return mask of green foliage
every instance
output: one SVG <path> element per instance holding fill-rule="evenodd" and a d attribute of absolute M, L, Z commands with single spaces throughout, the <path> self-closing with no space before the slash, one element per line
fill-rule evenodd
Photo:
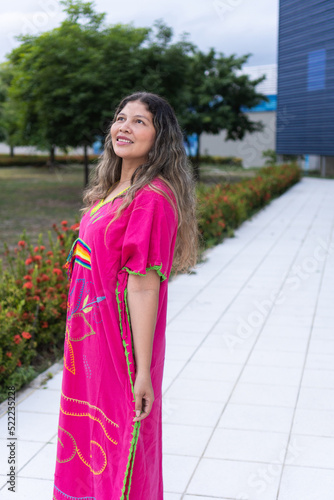
<path fill-rule="evenodd" d="M 32 373 L 29 367 L 35 367 L 39 365 L 41 357 L 45 356 L 55 360 L 63 346 L 66 314 L 68 285 L 64 265 L 67 253 L 77 235 L 78 223 L 68 229 L 67 222 L 63 221 L 61 227 L 53 226 L 57 234 L 57 240 L 55 244 L 49 231 L 49 250 L 43 245 L 41 234 L 38 246 L 34 247 L 29 243 L 29 239 L 24 232 L 12 253 L 5 243 L 6 268 L 0 273 L 0 322 L 1 326 L 0 339 L 0 393 L 8 384 L 8 380 L 16 380 L 16 389 L 19 379 L 23 383 Z M 16 376 L 17 368 L 21 368 Z"/>
<path fill-rule="evenodd" d="M 13 157 L 4 154 L 0 156 L 0 167 L 17 166 L 46 166 L 49 157 L 45 155 L 16 155 Z M 84 157 L 81 155 L 57 155 L 55 158 L 55 162 L 62 165 L 77 164 L 84 164 Z M 94 163 L 98 160 L 98 155 L 90 155 L 90 163 Z"/>
<path fill-rule="evenodd" d="M 267 204 L 273 198 L 281 194 L 300 179 L 301 173 L 299 167 L 295 164 L 290 165 L 265 167 L 259 170 L 259 174 L 251 179 L 244 180 L 230 185 L 218 184 L 212 187 L 207 186 L 203 184 L 198 184 L 198 213 L 199 227 L 205 247 L 210 247 L 222 241 L 226 236 L 230 236 L 236 228 L 256 211 Z"/>
<path fill-rule="evenodd" d="M 246 132 L 261 130 L 263 124 L 251 121 L 241 109 L 256 105 L 266 97 L 255 92 L 255 87 L 263 78 L 251 81 L 248 77 L 236 73 L 248 59 L 248 55 L 238 58 L 233 55 L 228 57 L 211 49 L 208 53 L 202 52 L 183 34 L 178 42 L 173 41 L 173 30 L 161 20 L 157 20 L 151 28 L 136 28 L 131 25 L 106 25 L 105 14 L 96 12 L 93 2 L 86 2 L 79 0 L 62 0 L 66 17 L 59 27 L 39 35 L 20 36 L 21 45 L 9 54 L 10 80 L 7 84 L 4 112 L 7 118 L 0 127 L 12 139 L 8 144 L 15 145 L 27 144 L 51 151 L 57 146 L 65 150 L 69 147 L 87 146 L 92 144 L 97 136 L 103 136 L 114 112 L 115 107 L 122 97 L 137 90 L 143 90 L 158 93 L 167 98 L 174 108 L 186 134 L 207 132 L 215 134 L 226 128 L 228 139 L 241 139 Z M 3 93 L 0 82 L 0 100 Z"/>
<path fill-rule="evenodd" d="M 275 151 L 271 149 L 269 149 L 262 152 L 262 157 L 266 159 L 265 164 L 268 165 L 273 165 L 277 163 L 277 155 Z"/>
<path fill-rule="evenodd" d="M 242 160 L 241 158 L 233 157 L 226 157 L 207 155 L 200 155 L 199 160 L 200 163 L 203 163 L 213 165 L 226 165 L 238 167 L 242 168 Z M 190 156 L 189 158 L 192 162 L 197 160 L 196 159 L 195 157 Z"/>

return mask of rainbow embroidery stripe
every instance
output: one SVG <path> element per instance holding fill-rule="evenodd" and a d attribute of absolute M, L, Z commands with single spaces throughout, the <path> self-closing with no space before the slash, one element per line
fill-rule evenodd
<path fill-rule="evenodd" d="M 73 244 L 68 256 L 65 266 L 67 269 L 67 274 L 69 279 L 71 278 L 72 270 L 75 262 L 87 269 L 91 270 L 91 249 L 81 238 L 77 238 Z"/>
<path fill-rule="evenodd" d="M 75 261 L 76 262 L 86 268 L 91 270 L 91 250 L 89 246 L 82 240 L 78 238 L 74 249 Z"/>

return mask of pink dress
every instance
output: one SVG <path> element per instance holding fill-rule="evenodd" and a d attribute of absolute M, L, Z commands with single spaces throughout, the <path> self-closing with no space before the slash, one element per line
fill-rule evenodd
<path fill-rule="evenodd" d="M 70 280 L 65 338 L 64 366 L 59 419 L 57 453 L 53 500 L 163 500 L 162 455 L 162 381 L 164 361 L 168 279 L 171 269 L 177 231 L 178 218 L 175 210 L 164 196 L 146 186 L 137 192 L 133 201 L 125 210 L 119 219 L 107 226 L 122 199 L 117 197 L 113 202 L 97 203 L 81 220 L 79 234 L 68 257 L 68 272 Z M 148 269 L 155 269 L 160 277 L 159 305 L 153 344 L 151 375 L 155 398 L 151 414 L 141 422 L 134 423 L 134 358 L 130 315 L 127 302 L 127 285 L 129 274 L 145 274 Z M 152 183 L 167 192 L 176 208 L 175 198 L 166 184 L 157 177 Z"/>

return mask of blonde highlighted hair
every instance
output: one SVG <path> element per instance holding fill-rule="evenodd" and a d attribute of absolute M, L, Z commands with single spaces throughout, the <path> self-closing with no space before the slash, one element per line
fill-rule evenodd
<path fill-rule="evenodd" d="M 119 217 L 125 208 L 132 202 L 137 191 L 145 186 L 149 186 L 154 191 L 161 192 L 169 201 L 173 205 L 172 199 L 151 182 L 156 178 L 163 180 L 173 193 L 177 202 L 178 226 L 172 269 L 174 272 L 187 271 L 196 264 L 198 255 L 199 239 L 195 185 L 195 180 L 183 144 L 183 135 L 173 109 L 165 99 L 158 95 L 145 92 L 137 92 L 124 98 L 117 108 L 111 126 L 116 120 L 118 115 L 128 102 L 138 101 L 146 105 L 147 109 L 153 116 L 153 123 L 156 133 L 155 142 L 148 154 L 147 161 L 137 167 L 131 178 L 129 190 L 117 197 L 124 198 L 110 224 Z M 83 200 L 85 205 L 81 212 L 86 213 L 97 201 L 105 198 L 111 188 L 121 177 L 122 159 L 116 155 L 113 149 L 109 126 L 104 145 L 104 151 L 95 169 L 89 185 L 85 190 Z"/>

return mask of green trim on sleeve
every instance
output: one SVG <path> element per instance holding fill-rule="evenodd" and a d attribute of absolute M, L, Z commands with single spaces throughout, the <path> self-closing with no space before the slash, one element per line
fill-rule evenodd
<path fill-rule="evenodd" d="M 168 277 L 161 272 L 162 267 L 162 263 L 159 267 L 158 265 L 147 267 L 144 274 L 139 272 L 133 271 L 126 267 L 126 266 L 122 268 L 122 270 L 126 270 L 129 274 L 144 276 L 146 275 L 147 271 L 149 271 L 154 269 L 162 279 L 161 278 L 161 282 L 165 281 L 167 278 Z"/>

